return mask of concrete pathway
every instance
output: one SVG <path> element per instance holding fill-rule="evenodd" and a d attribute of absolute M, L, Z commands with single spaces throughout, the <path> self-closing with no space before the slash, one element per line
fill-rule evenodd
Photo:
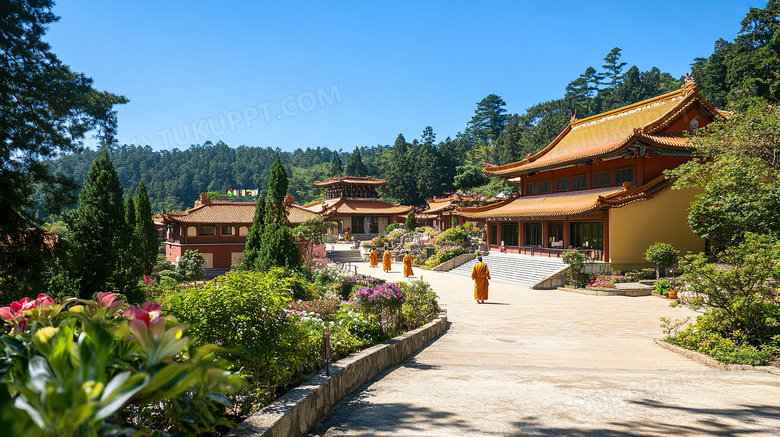
<path fill-rule="evenodd" d="M 440 305 L 448 310 L 449 331 L 415 355 L 383 373 L 345 398 L 313 432 L 317 436 L 658 436 L 683 435 L 752 436 L 780 436 L 780 377 L 761 372 L 747 371 L 732 372 L 713 370 L 653 344 L 653 339 L 662 337 L 658 318 L 696 316 L 692 310 L 668 307 L 669 301 L 655 297 L 600 297 L 555 291 L 535 291 L 528 288 L 496 283 L 491 284 L 488 304 L 480 305 L 473 300 L 473 282 L 466 277 L 415 269 L 440 295 Z M 392 281 L 402 281 L 402 264 L 394 264 L 389 274 L 359 263 L 358 271 Z"/>

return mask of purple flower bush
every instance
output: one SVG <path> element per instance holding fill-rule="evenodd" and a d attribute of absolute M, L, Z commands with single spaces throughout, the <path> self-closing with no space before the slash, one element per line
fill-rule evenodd
<path fill-rule="evenodd" d="M 378 314 L 386 310 L 390 313 L 397 313 L 406 299 L 399 286 L 394 283 L 387 283 L 374 287 L 364 287 L 354 292 L 354 300 L 364 313 Z"/>

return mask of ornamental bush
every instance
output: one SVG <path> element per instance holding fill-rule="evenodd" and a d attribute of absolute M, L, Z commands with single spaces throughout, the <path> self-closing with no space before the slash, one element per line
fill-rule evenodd
<path fill-rule="evenodd" d="M 679 253 L 671 244 L 663 243 L 655 243 L 649 247 L 645 253 L 645 259 L 657 265 L 658 267 L 656 271 L 656 279 L 660 279 L 660 267 L 669 268 L 676 266 L 679 260 Z"/>
<path fill-rule="evenodd" d="M 577 284 L 578 280 L 578 276 L 583 268 L 586 258 L 585 254 L 580 253 L 576 250 L 572 250 L 565 253 L 562 259 L 564 263 L 569 265 L 570 280 L 572 284 Z"/>
<path fill-rule="evenodd" d="M 25 298 L 0 309 L 0 317 L 11 332 L 1 337 L 4 349 L 0 351 L 0 380 L 6 384 L 0 387 L 0 413 L 14 417 L 3 431 L 12 435 L 92 435 L 97 436 L 132 435 L 194 435 L 209 432 L 217 426 L 230 425 L 223 415 L 232 405 L 224 395 L 237 392 L 243 385 L 242 379 L 225 371 L 226 362 L 215 359 L 220 348 L 212 344 L 191 348 L 186 326 L 163 314 L 159 303 L 147 302 L 140 306 L 128 306 L 113 293 L 101 292 L 94 301 L 68 298 L 58 303 L 44 294 L 33 300 Z"/>
<path fill-rule="evenodd" d="M 764 363 L 777 358 L 780 345 L 780 302 L 778 298 L 780 278 L 780 243 L 754 234 L 746 234 L 743 244 L 726 250 L 718 255 L 718 263 L 711 263 L 704 254 L 688 255 L 680 262 L 685 281 L 685 293 L 689 300 L 707 309 L 704 315 L 698 317 L 696 322 L 680 332 L 672 343 L 710 355 L 717 359 L 741 361 L 747 364 Z"/>
<path fill-rule="evenodd" d="M 438 297 L 429 284 L 421 280 L 418 280 L 399 284 L 401 291 L 405 298 L 397 319 L 397 326 L 402 331 L 406 331 L 418 328 L 433 319 L 438 315 Z"/>
<path fill-rule="evenodd" d="M 205 263 L 205 259 L 201 253 L 196 250 L 187 250 L 180 258 L 177 265 L 176 270 L 177 273 L 188 280 L 197 280 L 202 279 L 205 274 L 204 268 L 203 267 Z"/>
<path fill-rule="evenodd" d="M 398 284 L 392 283 L 387 283 L 374 287 L 364 287 L 354 292 L 354 300 L 363 313 L 378 315 L 385 310 L 389 315 L 396 314 L 400 309 L 405 300 L 405 298 Z"/>
<path fill-rule="evenodd" d="M 446 230 L 437 236 L 435 242 L 438 245 L 445 245 L 458 246 L 463 245 L 464 241 L 471 235 L 472 231 L 465 225 L 451 228 Z"/>
<path fill-rule="evenodd" d="M 431 267 L 434 267 L 458 256 L 469 252 L 461 246 L 445 246 L 440 249 L 432 256 L 427 260 L 426 260 L 425 264 Z"/>

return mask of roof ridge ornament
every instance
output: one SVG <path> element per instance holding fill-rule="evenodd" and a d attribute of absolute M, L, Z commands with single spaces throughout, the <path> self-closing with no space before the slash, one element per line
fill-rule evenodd
<path fill-rule="evenodd" d="M 577 108 L 574 108 L 571 112 L 570 124 L 575 122 L 578 120 L 577 117 Z"/>
<path fill-rule="evenodd" d="M 691 73 L 686 73 L 683 84 L 681 87 L 681 90 L 688 91 L 692 91 L 696 89 L 697 87 L 696 83 Z"/>

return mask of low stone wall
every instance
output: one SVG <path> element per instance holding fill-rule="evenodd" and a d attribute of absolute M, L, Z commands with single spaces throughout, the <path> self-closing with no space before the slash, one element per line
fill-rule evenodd
<path fill-rule="evenodd" d="M 544 280 L 538 283 L 531 287 L 532 289 L 537 290 L 554 290 L 564 286 L 569 282 L 569 266 L 563 270 L 558 272 Z"/>
<path fill-rule="evenodd" d="M 469 254 L 463 254 L 444 262 L 444 263 L 438 265 L 431 269 L 433 271 L 448 271 L 468 262 L 476 258 L 478 256 L 473 253 Z"/>
<path fill-rule="evenodd" d="M 330 366 L 330 377 L 326 377 L 323 370 L 303 384 L 290 391 L 273 403 L 249 417 L 231 432 L 227 437 L 293 437 L 306 436 L 341 399 L 389 367 L 398 363 L 417 351 L 443 333 L 446 327 L 447 319 L 445 314 L 422 327 L 338 361 Z"/>
<path fill-rule="evenodd" d="M 632 288 L 624 289 L 582 289 L 574 288 L 558 287 L 558 291 L 563 291 L 596 296 L 626 296 L 630 297 L 647 296 L 651 295 L 651 291 L 643 289 L 630 289 Z"/>

